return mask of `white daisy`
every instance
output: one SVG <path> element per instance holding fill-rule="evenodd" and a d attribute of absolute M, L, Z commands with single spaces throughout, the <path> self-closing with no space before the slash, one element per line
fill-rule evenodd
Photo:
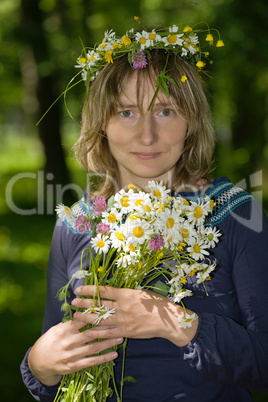
<path fill-rule="evenodd" d="M 135 38 L 140 45 L 141 50 L 143 50 L 151 45 L 151 42 L 149 38 L 149 33 L 143 30 L 141 33 L 139 32 L 136 33 Z"/>
<path fill-rule="evenodd" d="M 87 55 L 87 59 L 88 67 L 91 68 L 100 58 L 99 54 L 93 50 L 89 51 L 88 51 Z"/>
<path fill-rule="evenodd" d="M 112 232 L 110 236 L 111 244 L 112 247 L 117 249 L 118 252 L 121 251 L 125 244 L 125 236 L 122 229 L 123 229 L 123 225 L 119 226 L 114 227 Z"/>
<path fill-rule="evenodd" d="M 188 218 L 190 222 L 194 223 L 201 224 L 203 223 L 206 216 L 211 212 L 210 201 L 211 200 L 206 199 L 203 203 L 199 198 L 197 202 L 192 201 L 190 208 L 191 212 L 188 214 Z"/>
<path fill-rule="evenodd" d="M 97 317 L 94 319 L 93 324 L 98 325 L 102 319 L 106 319 L 116 312 L 115 308 L 110 310 L 109 307 L 105 306 L 97 307 L 98 306 L 93 306 L 89 308 L 85 310 L 84 310 L 83 314 L 97 314 Z"/>
<path fill-rule="evenodd" d="M 216 265 L 215 261 L 212 265 L 202 264 L 202 270 L 199 271 L 196 276 L 197 280 L 196 282 L 199 284 L 202 283 L 209 278 L 211 272 L 215 270 Z"/>
<path fill-rule="evenodd" d="M 119 258 L 117 259 L 116 264 L 118 267 L 122 267 L 124 268 L 130 265 L 131 265 L 135 264 L 136 260 L 129 254 L 121 254 Z"/>
<path fill-rule="evenodd" d="M 185 35 L 183 34 L 178 34 L 178 28 L 176 25 L 172 25 L 174 26 L 169 28 L 170 35 L 166 36 L 168 37 L 163 37 L 162 39 L 166 47 L 167 46 L 175 46 L 177 45 L 182 46 L 183 44 L 183 39 L 180 39 Z"/>
<path fill-rule="evenodd" d="M 152 200 L 153 199 L 160 202 L 165 203 L 170 192 L 170 189 L 166 189 L 166 186 L 164 186 L 162 181 L 160 181 L 160 183 L 154 181 L 150 181 L 149 180 L 148 185 L 150 189 L 151 193 Z"/>
<path fill-rule="evenodd" d="M 126 236 L 128 243 L 132 244 L 135 246 L 138 244 L 143 244 L 145 241 L 150 239 L 150 237 L 153 233 L 153 229 L 149 222 L 145 220 L 138 219 L 131 221 L 129 218 L 126 222 L 126 227 L 125 225 L 126 231 Z"/>
<path fill-rule="evenodd" d="M 123 214 L 127 214 L 131 212 L 132 210 L 131 205 L 130 198 L 133 193 L 133 190 L 131 189 L 127 192 L 123 189 L 122 189 L 117 193 L 115 194 L 114 199 L 114 208 L 120 210 L 121 213 Z"/>
<path fill-rule="evenodd" d="M 72 212 L 72 210 L 68 207 L 61 203 L 56 206 L 55 210 L 60 220 L 61 219 L 62 221 L 73 222 L 76 220 L 76 219 Z"/>
<path fill-rule="evenodd" d="M 205 255 L 209 255 L 209 252 L 205 249 L 209 248 L 208 244 L 206 244 L 204 239 L 201 237 L 196 238 L 198 239 L 193 238 L 189 241 L 190 245 L 191 246 L 187 247 L 187 251 L 189 252 L 191 257 L 196 260 L 203 260 L 205 257 Z"/>
<path fill-rule="evenodd" d="M 100 234 L 99 233 L 96 237 L 92 238 L 90 242 L 91 242 L 92 246 L 96 253 L 99 252 L 100 254 L 102 253 L 106 254 L 109 250 L 111 241 L 110 241 L 108 236 Z"/>
<path fill-rule="evenodd" d="M 182 240 L 183 241 L 187 244 L 189 244 L 191 239 L 196 236 L 196 231 L 193 225 L 189 222 L 185 220 L 183 220 L 180 224 L 178 229 L 180 234 L 181 234 Z"/>
<path fill-rule="evenodd" d="M 158 214 L 155 224 L 156 230 L 162 230 L 163 235 L 169 236 L 173 236 L 175 242 L 177 242 L 177 243 L 182 240 L 182 237 L 179 231 L 180 225 L 179 225 L 183 220 L 183 219 L 178 212 L 174 209 L 172 209 L 166 208 L 166 209 Z M 159 225 L 159 229 L 158 228 L 158 223 Z"/>
<path fill-rule="evenodd" d="M 204 234 L 208 243 L 210 248 L 214 248 L 219 241 L 219 236 L 220 238 L 221 234 L 217 228 L 215 227 L 206 227 L 204 230 Z"/>
<path fill-rule="evenodd" d="M 89 271 L 81 269 L 79 269 L 79 270 L 75 272 L 72 276 L 73 279 L 84 279 L 86 277 L 91 275 L 91 273 L 89 273 Z"/>
<path fill-rule="evenodd" d="M 150 46 L 154 46 L 155 41 L 156 42 L 158 42 L 162 41 L 162 39 L 160 35 L 155 32 L 155 29 L 153 29 L 150 33 L 149 31 L 148 38 L 150 42 Z"/>
<path fill-rule="evenodd" d="M 193 292 L 191 290 L 185 289 L 180 289 L 178 293 L 174 292 L 172 297 L 172 301 L 175 303 L 180 303 L 181 300 L 185 297 L 189 297 L 193 295 Z"/>
<path fill-rule="evenodd" d="M 107 225 L 111 225 L 109 226 L 113 229 L 119 225 L 117 224 L 121 221 L 122 217 L 122 213 L 117 211 L 117 209 L 116 208 L 112 208 L 110 211 L 106 212 L 102 212 L 102 218 L 103 216 L 102 223 L 103 223 Z"/>
<path fill-rule="evenodd" d="M 152 209 L 151 204 L 152 206 L 152 202 L 149 194 L 141 191 L 140 191 L 137 193 L 133 192 L 135 193 L 130 194 L 130 196 L 129 200 L 132 210 L 138 211 L 142 213 L 146 212 L 147 209 L 150 213 Z M 149 208 L 144 208 L 144 205 L 148 205 Z"/>
<path fill-rule="evenodd" d="M 194 313 L 191 315 L 187 313 L 186 312 L 185 317 L 178 317 L 179 325 L 180 328 L 188 328 L 192 327 L 192 321 L 198 319 L 198 315 L 195 313 Z"/>

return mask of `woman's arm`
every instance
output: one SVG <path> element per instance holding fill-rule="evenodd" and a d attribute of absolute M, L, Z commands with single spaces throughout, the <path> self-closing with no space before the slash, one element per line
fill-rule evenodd
<path fill-rule="evenodd" d="M 59 221 L 55 228 L 52 241 L 49 261 L 47 294 L 45 314 L 43 328 L 43 335 L 39 338 L 30 351 L 26 355 L 21 366 L 21 370 L 24 382 L 31 393 L 38 400 L 53 400 L 56 392 L 55 385 L 59 383 L 62 375 L 70 373 L 88 367 L 106 362 L 112 360 L 117 357 L 117 352 L 112 352 L 95 357 L 90 356 L 122 343 L 123 339 L 110 339 L 106 341 L 94 343 L 89 343 L 95 339 L 93 335 L 87 331 L 80 332 L 80 329 L 84 327 L 85 323 L 71 321 L 64 323 L 61 322 L 63 314 L 61 310 L 61 303 L 56 297 L 57 291 L 69 281 L 70 277 L 69 267 L 70 253 L 76 252 L 73 246 L 81 242 L 81 236 L 74 237 L 67 227 Z M 83 241 L 88 242 L 88 237 Z M 78 270 L 79 266 L 73 269 Z M 80 260 L 80 251 L 78 261 Z"/>

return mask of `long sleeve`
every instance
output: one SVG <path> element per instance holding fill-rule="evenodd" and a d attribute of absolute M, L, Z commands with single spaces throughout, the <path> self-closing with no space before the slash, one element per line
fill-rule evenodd
<path fill-rule="evenodd" d="M 223 233 L 222 240 L 215 253 L 219 263 L 219 267 L 215 274 L 215 282 L 208 299 L 212 298 L 209 308 L 202 308 L 202 301 L 188 303 L 189 308 L 196 308 L 200 316 L 200 323 L 198 331 L 193 341 L 182 350 L 182 356 L 190 365 L 208 380 L 221 383 L 235 384 L 249 388 L 268 391 L 268 227 L 267 218 L 263 215 L 257 203 L 253 201 L 240 207 L 228 216 L 219 226 Z"/>
<path fill-rule="evenodd" d="M 66 284 L 73 273 L 79 269 L 80 257 L 81 251 L 88 242 L 88 236 L 78 236 L 71 232 L 67 226 L 58 220 L 54 230 L 51 246 L 47 276 L 47 293 L 45 310 L 42 333 L 46 332 L 49 328 L 61 322 L 63 315 L 61 311 L 61 303 L 56 297 L 58 290 Z M 21 371 L 23 380 L 29 391 L 36 400 L 44 402 L 49 402 L 54 400 L 59 384 L 52 387 L 46 386 L 36 379 L 32 373 L 28 365 L 28 359 L 29 349 L 21 364 Z M 78 285 L 78 281 L 74 281 L 73 286 L 70 290 L 70 299 L 74 298 L 74 293 L 72 290 Z"/>

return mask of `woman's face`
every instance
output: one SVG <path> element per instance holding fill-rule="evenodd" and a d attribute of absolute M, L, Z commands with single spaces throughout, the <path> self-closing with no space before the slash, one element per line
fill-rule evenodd
<path fill-rule="evenodd" d="M 137 76 L 135 72 L 129 80 L 122 93 L 119 100 L 120 105 L 115 114 L 109 120 L 105 129 L 111 153 L 117 161 L 121 180 L 121 186 L 124 187 L 131 183 L 145 189 L 149 180 L 168 182 L 171 183 L 173 170 L 183 151 L 187 128 L 187 123 L 185 119 L 177 114 L 171 104 L 169 99 L 163 92 L 159 91 L 158 96 L 149 112 L 148 108 L 155 92 L 155 87 L 153 87 L 148 79 L 142 80 L 142 88 L 140 92 L 141 102 L 137 98 Z M 140 103 L 142 111 L 138 108 Z"/>

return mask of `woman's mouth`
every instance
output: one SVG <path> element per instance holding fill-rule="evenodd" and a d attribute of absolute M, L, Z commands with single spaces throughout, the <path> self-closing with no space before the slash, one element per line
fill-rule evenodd
<path fill-rule="evenodd" d="M 154 159 L 160 156 L 161 154 L 161 152 L 131 152 L 132 155 L 139 159 L 147 160 L 152 159 Z"/>

